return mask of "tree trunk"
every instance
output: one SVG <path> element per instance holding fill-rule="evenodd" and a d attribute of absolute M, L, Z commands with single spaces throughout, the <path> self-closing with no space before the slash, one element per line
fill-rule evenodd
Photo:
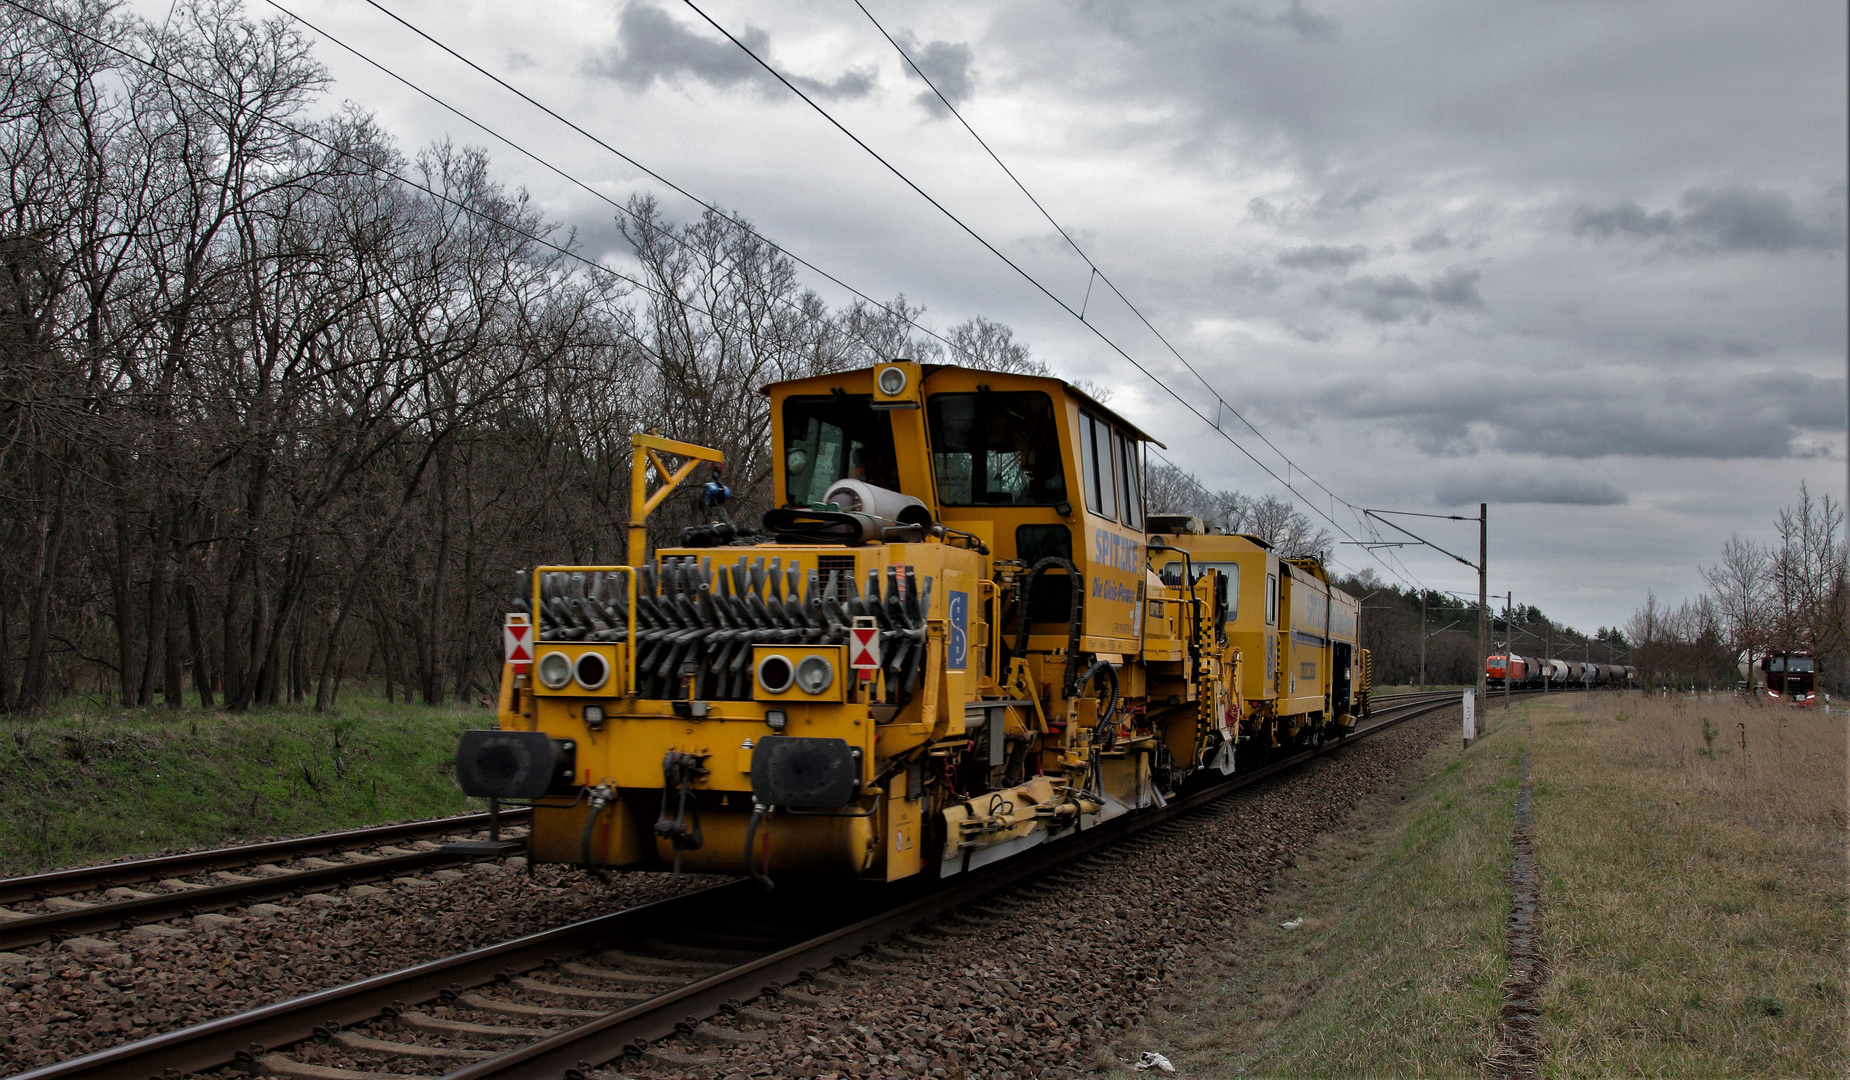
<path fill-rule="evenodd" d="M 139 705 L 133 674 L 135 668 L 133 647 L 134 635 L 132 600 L 132 560 L 126 499 L 119 497 L 114 520 L 116 559 L 111 585 L 112 596 L 115 606 L 121 703 L 127 708 Z"/>
<path fill-rule="evenodd" d="M 168 570 L 172 532 L 172 518 L 170 514 L 157 514 L 152 529 L 153 540 L 150 549 L 149 567 L 150 573 L 147 604 L 146 645 L 137 694 L 138 704 L 149 704 L 153 702 L 155 673 L 160 662 L 167 635 Z"/>
<path fill-rule="evenodd" d="M 214 707 L 213 680 L 209 667 L 209 652 L 203 632 L 196 586 L 189 581 L 183 587 L 193 658 L 193 683 L 202 708 L 210 709 Z"/>
<path fill-rule="evenodd" d="M 16 705 L 22 712 L 40 709 L 49 698 L 50 628 L 50 607 L 52 600 L 52 586 L 58 572 L 65 531 L 68 488 L 68 474 L 60 467 L 54 486 L 53 506 L 48 521 L 44 513 L 40 514 L 32 561 L 31 586 L 32 592 L 27 615 L 27 644 L 23 671 Z"/>

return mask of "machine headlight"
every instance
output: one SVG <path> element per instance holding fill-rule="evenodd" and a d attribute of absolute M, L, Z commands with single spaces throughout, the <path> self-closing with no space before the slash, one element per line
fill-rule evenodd
<path fill-rule="evenodd" d="M 795 674 L 788 658 L 774 654 L 766 656 L 760 661 L 757 671 L 757 679 L 761 688 L 770 694 L 779 694 L 788 690 L 794 681 Z"/>
<path fill-rule="evenodd" d="M 907 385 L 907 375 L 904 369 L 896 366 L 890 366 L 882 369 L 877 376 L 877 381 L 880 391 L 889 396 L 895 396 L 904 391 Z"/>
<path fill-rule="evenodd" d="M 557 691 L 564 688 L 571 681 L 573 665 L 566 653 L 554 651 L 543 655 L 536 666 L 537 676 L 541 684 L 548 689 Z"/>
<path fill-rule="evenodd" d="M 825 657 L 818 655 L 810 655 L 801 660 L 796 667 L 795 680 L 799 688 L 808 694 L 814 695 L 823 693 L 829 689 L 834 680 L 834 671 L 832 663 Z"/>
<path fill-rule="evenodd" d="M 781 732 L 787 727 L 787 715 L 784 709 L 767 709 L 764 722 L 775 732 Z"/>
<path fill-rule="evenodd" d="M 575 666 L 575 677 L 580 686 L 586 690 L 594 691 L 602 687 L 608 680 L 610 673 L 609 664 L 601 654 L 594 652 L 588 652 L 580 655 Z"/>

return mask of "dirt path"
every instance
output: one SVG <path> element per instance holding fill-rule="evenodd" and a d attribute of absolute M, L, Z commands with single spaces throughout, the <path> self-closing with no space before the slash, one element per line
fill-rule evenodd
<path fill-rule="evenodd" d="M 1495 1047 L 1489 1062 L 1490 1075 L 1507 1080 L 1530 1080 L 1537 1076 L 1541 1049 L 1539 1030 L 1540 996 L 1546 980 L 1546 967 L 1536 923 L 1540 908 L 1539 875 L 1532 842 L 1533 811 L 1529 752 L 1525 748 L 1520 764 L 1520 786 L 1515 805 L 1514 855 L 1507 876 L 1512 891 L 1505 936 L 1509 972 L 1502 985 L 1505 995 L 1495 1034 Z"/>

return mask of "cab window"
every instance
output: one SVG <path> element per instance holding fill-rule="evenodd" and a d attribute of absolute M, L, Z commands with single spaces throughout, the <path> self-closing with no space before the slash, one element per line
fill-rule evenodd
<path fill-rule="evenodd" d="M 1118 467 L 1119 483 L 1119 500 L 1122 523 L 1134 529 L 1142 530 L 1141 496 L 1138 472 L 1137 441 L 1115 430 L 1113 436 Z"/>
<path fill-rule="evenodd" d="M 1193 560 L 1192 565 L 1197 575 L 1207 570 L 1215 570 L 1227 579 L 1228 620 L 1238 620 L 1240 569 L 1238 562 L 1228 561 L 1224 562 Z M 1184 575 L 1185 565 L 1180 560 L 1164 563 L 1162 574 L 1165 580 L 1181 581 Z"/>
<path fill-rule="evenodd" d="M 783 405 L 784 459 L 787 481 L 786 498 L 788 503 L 800 505 L 821 502 L 829 487 L 841 479 L 853 479 L 893 490 L 899 489 L 896 453 L 888 414 L 871 409 L 872 395 L 828 395 L 787 397 Z"/>
<path fill-rule="evenodd" d="M 939 393 L 928 399 L 928 421 L 939 504 L 950 506 L 1051 506 L 1070 499 L 1065 485 L 1058 432 L 1051 398 L 1045 392 L 984 392 L 970 393 Z"/>
<path fill-rule="evenodd" d="M 1274 574 L 1268 574 L 1266 581 L 1265 606 L 1265 620 L 1268 625 L 1276 625 L 1278 609 L 1278 577 Z"/>
<path fill-rule="evenodd" d="M 1110 425 L 1083 411 L 1080 415 L 1080 438 L 1085 480 L 1087 508 L 1094 514 L 1113 520 L 1118 519 L 1118 482 L 1113 469 L 1114 452 Z"/>

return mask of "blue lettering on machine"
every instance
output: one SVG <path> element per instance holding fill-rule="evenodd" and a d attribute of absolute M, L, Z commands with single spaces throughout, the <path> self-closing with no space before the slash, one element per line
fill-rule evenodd
<path fill-rule="evenodd" d="M 968 592 L 948 590 L 949 626 L 947 648 L 947 669 L 955 671 L 965 670 L 967 662 L 968 640 Z"/>

